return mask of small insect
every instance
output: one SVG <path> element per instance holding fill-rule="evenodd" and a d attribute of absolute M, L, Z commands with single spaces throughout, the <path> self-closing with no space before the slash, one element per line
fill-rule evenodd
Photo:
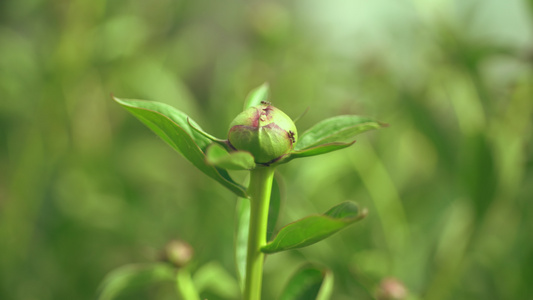
<path fill-rule="evenodd" d="M 267 105 L 271 105 L 271 102 L 264 100 L 260 102 L 262 103 L 260 104 Z"/>
<path fill-rule="evenodd" d="M 293 131 L 289 130 L 288 133 L 290 140 L 291 138 L 292 143 L 295 143 L 296 142 L 295 137 L 295 133 Z"/>

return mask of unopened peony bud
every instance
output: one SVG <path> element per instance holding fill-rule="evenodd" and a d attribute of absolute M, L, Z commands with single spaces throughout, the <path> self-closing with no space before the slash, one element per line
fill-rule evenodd
<path fill-rule="evenodd" d="M 172 240 L 165 246 L 163 256 L 164 260 L 173 264 L 179 268 L 183 267 L 189 263 L 192 258 L 193 254 L 193 250 L 191 246 L 187 243 L 183 241 L 179 240 Z"/>
<path fill-rule="evenodd" d="M 378 292 L 377 299 L 380 300 L 402 300 L 406 299 L 408 293 L 406 288 L 402 282 L 394 278 L 390 277 L 389 278 L 385 278 L 381 281 Z"/>
<path fill-rule="evenodd" d="M 297 131 L 294 123 L 291 118 L 281 111 L 268 103 L 264 102 L 259 106 L 248 108 L 241 113 L 231 122 L 228 136 L 231 146 L 238 150 L 249 151 L 254 157 L 256 163 L 268 164 L 277 160 L 289 152 L 293 147 L 297 139 Z"/>

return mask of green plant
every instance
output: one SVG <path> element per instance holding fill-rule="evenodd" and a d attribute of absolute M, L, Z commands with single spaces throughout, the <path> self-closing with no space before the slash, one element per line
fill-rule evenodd
<path fill-rule="evenodd" d="M 267 102 L 268 85 L 264 84 L 250 93 L 245 102 L 244 109 L 230 125 L 227 140 L 217 138 L 203 131 L 200 126 L 179 110 L 162 103 L 137 100 L 114 99 L 146 125 L 171 146 L 200 170 L 239 196 L 235 252 L 243 300 L 261 299 L 264 256 L 284 251 L 308 246 L 324 239 L 365 217 L 367 212 L 352 202 L 344 202 L 335 206 L 323 214 L 309 216 L 289 224 L 279 230 L 276 236 L 267 241 L 267 232 L 272 232 L 279 214 L 279 189 L 274 177 L 276 167 L 294 159 L 318 155 L 346 148 L 355 142 L 354 136 L 369 130 L 381 128 L 384 124 L 365 117 L 346 115 L 323 120 L 299 136 L 292 120 L 284 113 Z M 309 265 L 300 270 L 289 283 L 280 299 L 328 299 L 332 286 L 333 276 L 326 268 Z M 102 287 L 101 299 L 111 299 L 131 282 L 137 281 L 143 283 L 160 280 L 173 280 L 173 271 L 169 265 L 159 264 L 147 266 L 137 266 L 122 269 L 108 276 Z M 200 299 L 187 267 L 179 263 L 176 282 L 178 292 L 184 299 Z M 250 172 L 249 185 L 245 187 L 232 179 L 227 170 L 245 170 Z"/>

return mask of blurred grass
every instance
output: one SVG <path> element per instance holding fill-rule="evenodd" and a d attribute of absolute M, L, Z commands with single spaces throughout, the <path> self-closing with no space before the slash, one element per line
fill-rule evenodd
<path fill-rule="evenodd" d="M 234 275 L 232 236 L 235 199 L 231 194 L 201 174 L 111 100 L 109 93 L 122 97 L 163 101 L 186 111 L 208 131 L 224 138 L 230 120 L 240 111 L 246 92 L 265 81 L 271 82 L 273 103 L 295 118 L 309 106 L 311 111 L 297 123 L 300 131 L 325 118 L 339 114 L 369 115 L 391 124 L 390 128 L 362 136 L 352 148 L 325 156 L 299 160 L 281 168 L 287 196 L 280 224 L 314 213 L 321 212 L 344 200 L 355 200 L 371 210 L 368 219 L 325 242 L 304 249 L 271 256 L 266 263 L 265 299 L 275 299 L 289 276 L 307 260 L 323 263 L 335 271 L 335 299 L 372 299 L 380 280 L 393 275 L 405 283 L 413 299 L 526 299 L 533 294 L 532 198 L 533 194 L 532 128 L 533 112 L 533 7 L 531 1 L 345 1 L 221 1 L 58 1 L 0 1 L 0 299 L 94 299 L 98 284 L 110 270 L 125 263 L 154 261 L 160 248 L 170 239 L 181 238 L 193 244 L 198 264 L 216 260 Z M 171 287 L 154 288 L 127 299 L 173 299 Z"/>

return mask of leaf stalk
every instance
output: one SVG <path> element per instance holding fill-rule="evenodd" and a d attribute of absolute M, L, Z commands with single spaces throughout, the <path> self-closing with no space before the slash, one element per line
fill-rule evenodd
<path fill-rule="evenodd" d="M 186 268 L 181 268 L 177 270 L 176 283 L 176 290 L 181 299 L 186 300 L 200 300 L 200 299 L 191 278 L 190 271 Z"/>

